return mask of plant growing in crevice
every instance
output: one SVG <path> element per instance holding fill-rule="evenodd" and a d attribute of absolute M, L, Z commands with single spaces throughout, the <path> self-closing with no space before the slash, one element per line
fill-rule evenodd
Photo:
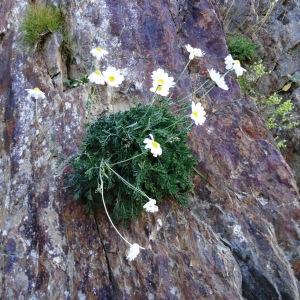
<path fill-rule="evenodd" d="M 170 111 L 166 102 L 161 101 L 159 105 L 154 106 L 148 105 L 139 105 L 127 111 L 101 117 L 93 123 L 89 127 L 79 155 L 72 162 L 73 172 L 70 179 L 77 198 L 83 200 L 88 209 L 92 211 L 102 203 L 100 195 L 97 190 L 100 161 L 104 161 L 103 167 L 104 195 L 107 203 L 112 213 L 113 219 L 117 221 L 134 219 L 139 215 L 148 199 L 144 193 L 160 201 L 168 197 L 172 197 L 182 204 L 187 204 L 187 193 L 192 190 L 191 172 L 195 164 L 195 160 L 187 144 L 187 133 L 189 120 L 185 117 L 173 115 Z M 164 152 L 159 158 L 155 158 L 145 149 L 144 140 L 151 133 L 159 143 Z M 126 184 L 125 179 L 131 186 Z"/>
<path fill-rule="evenodd" d="M 284 150 L 287 146 L 287 142 L 286 137 L 290 131 L 299 125 L 297 121 L 293 120 L 292 113 L 294 109 L 294 106 L 291 100 L 285 100 L 277 94 L 273 94 L 267 98 L 259 100 L 258 103 L 259 107 L 263 114 L 266 120 L 266 124 L 273 134 L 277 146 L 280 150 Z"/>
<path fill-rule="evenodd" d="M 94 212 L 99 207 L 103 207 L 112 226 L 120 237 L 130 246 L 127 258 L 130 262 L 135 259 L 141 249 L 147 249 L 135 243 L 131 243 L 126 237 L 121 234 L 115 225 L 113 221 L 128 221 L 138 216 L 143 209 L 149 213 L 155 213 L 160 209 L 156 204 L 168 197 L 174 198 L 182 205 L 187 203 L 188 193 L 193 189 L 192 178 L 192 172 L 195 168 L 196 161 L 188 145 L 188 135 L 193 125 L 200 126 L 204 125 L 206 118 L 206 112 L 199 100 L 206 96 L 215 87 L 228 91 L 229 87 L 226 81 L 226 75 L 230 72 L 234 72 L 237 76 L 241 76 L 245 70 L 230 54 L 225 59 L 226 74 L 222 74 L 212 68 L 207 69 L 208 79 L 183 98 L 176 100 L 168 98 L 170 91 L 176 84 L 192 60 L 200 58 L 206 54 L 199 49 L 186 45 L 186 49 L 189 54 L 189 60 L 176 80 L 166 72 L 160 68 L 152 72 L 152 86 L 149 90 L 154 94 L 148 105 L 139 105 L 127 111 L 101 116 L 91 121 L 79 152 L 76 156 L 69 159 L 72 171 L 68 176 L 68 182 L 73 189 L 76 197 L 84 202 L 89 211 Z M 110 89 L 116 89 L 124 82 L 124 76 L 120 70 L 108 65 L 104 71 L 103 66 L 99 66 L 99 62 L 108 52 L 98 47 L 91 50 L 91 54 L 97 59 L 94 71 L 87 77 L 92 88 L 90 94 L 94 93 L 93 85 L 102 85 Z M 30 97 L 44 100 L 46 95 L 36 88 L 27 90 Z"/>
<path fill-rule="evenodd" d="M 236 59 L 244 63 L 251 62 L 257 57 L 257 53 L 258 45 L 250 40 L 249 38 L 243 35 L 229 35 L 228 40 L 228 48 L 234 59 Z"/>
<path fill-rule="evenodd" d="M 33 48 L 44 40 L 48 34 L 58 32 L 62 34 L 66 43 L 69 44 L 68 34 L 67 34 L 65 18 L 63 13 L 61 9 L 54 6 L 47 5 L 41 4 L 33 4 L 28 7 L 25 13 L 25 16 L 21 26 L 21 30 L 23 37 L 23 41 L 25 45 L 30 48 Z"/>

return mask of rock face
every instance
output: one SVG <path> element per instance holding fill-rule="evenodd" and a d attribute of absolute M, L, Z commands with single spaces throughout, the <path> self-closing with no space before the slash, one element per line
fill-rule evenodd
<path fill-rule="evenodd" d="M 300 119 L 300 104 L 299 96 L 300 82 L 299 80 L 300 72 L 300 9 L 299 0 L 294 0 L 278 1 L 267 18 L 264 17 L 267 13 L 271 6 L 271 1 L 260 1 L 254 4 L 250 1 L 236 0 L 234 1 L 222 1 L 222 9 L 225 29 L 229 33 L 242 33 L 247 35 L 260 45 L 260 54 L 264 63 L 271 72 L 260 81 L 257 87 L 261 94 L 268 96 L 273 93 L 280 91 L 287 84 L 292 82 L 291 78 L 298 79 L 291 86 L 287 92 L 283 92 L 282 96 L 293 101 L 295 108 L 293 119 L 299 123 Z M 300 182 L 300 160 L 299 156 L 300 148 L 299 142 L 300 132 L 300 125 L 291 132 L 287 138 L 289 142 L 286 158 L 288 162 L 292 167 L 299 186 Z M 258 26 L 253 26 L 256 24 L 261 24 Z"/>
<path fill-rule="evenodd" d="M 189 43 L 206 51 L 206 57 L 193 63 L 181 79 L 175 94 L 185 95 L 206 78 L 206 69 L 212 67 L 224 73 L 223 58 L 228 54 L 218 6 L 209 0 L 191 1 L 134 0 L 130 1 L 96 0 L 61 0 L 67 16 L 74 45 L 72 55 L 67 59 L 63 55 L 59 36 L 51 35 L 40 52 L 28 53 L 21 48 L 19 27 L 28 2 L 23 0 L 3 0 L 0 5 L 0 98 L 1 136 L 0 219 L 1 299 L 263 299 L 299 299 L 300 261 L 299 195 L 290 169 L 274 145 L 255 108 L 249 100 L 242 97 L 234 77 L 228 76 L 227 81 L 230 88 L 227 93 L 215 87 L 202 102 L 209 112 L 205 126 L 195 128 L 190 136 L 191 146 L 199 160 L 198 168 L 207 179 L 195 175 L 195 191 L 188 208 L 181 208 L 170 200 L 160 206 L 160 212 L 154 217 L 143 215 L 121 231 L 131 240 L 147 247 L 135 261 L 130 264 L 125 257 L 126 247 L 112 229 L 104 213 L 100 211 L 96 218 L 86 214 L 81 204 L 74 201 L 69 191 L 64 188 L 62 168 L 58 168 L 58 158 L 76 153 L 84 132 L 84 124 L 87 113 L 86 105 L 92 96 L 88 85 L 66 90 L 62 85 L 65 76 L 75 77 L 92 71 L 95 65 L 89 53 L 93 46 L 102 45 L 109 50 L 108 64 L 124 69 L 126 80 L 120 91 L 113 92 L 103 87 L 95 89 L 92 99 L 98 106 L 98 113 L 108 110 L 113 111 L 127 108 L 139 101 L 149 102 L 150 73 L 160 66 L 176 77 L 188 60 L 182 46 Z M 47 94 L 47 99 L 36 102 L 26 96 L 25 88 L 39 87 Z M 162 227 L 158 226 L 158 218 L 162 219 Z"/>

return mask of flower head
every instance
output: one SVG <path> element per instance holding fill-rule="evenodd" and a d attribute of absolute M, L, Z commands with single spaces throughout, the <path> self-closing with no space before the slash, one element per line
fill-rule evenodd
<path fill-rule="evenodd" d="M 93 73 L 88 76 L 89 81 L 93 83 L 98 84 L 104 85 L 105 84 L 104 77 L 100 70 L 96 69 Z"/>
<path fill-rule="evenodd" d="M 146 212 L 154 213 L 158 211 L 158 206 L 156 205 L 156 201 L 155 199 L 151 199 L 150 197 L 149 201 L 142 207 L 146 210 Z"/>
<path fill-rule="evenodd" d="M 199 101 L 196 105 L 193 101 L 192 104 L 192 112 L 190 116 L 193 121 L 194 121 L 196 125 L 203 125 L 206 119 L 206 113 L 203 107 Z"/>
<path fill-rule="evenodd" d="M 226 69 L 229 70 L 234 70 L 236 74 L 238 77 L 242 75 L 246 70 L 243 68 L 242 68 L 239 60 L 234 60 L 230 54 L 225 58 L 224 62 L 225 60 Z"/>
<path fill-rule="evenodd" d="M 153 80 L 153 85 L 150 90 L 150 91 L 158 94 L 162 96 L 167 96 L 169 93 L 169 89 L 175 85 L 174 78 L 168 75 L 165 71 L 161 69 L 157 69 L 156 71 L 153 71 L 152 76 L 151 76 Z"/>
<path fill-rule="evenodd" d="M 159 143 L 155 141 L 153 136 L 154 135 L 150 134 L 150 139 L 145 137 L 144 142 L 146 145 L 145 144 L 145 149 L 150 149 L 150 150 L 154 157 L 156 157 L 162 154 L 162 149 Z"/>
<path fill-rule="evenodd" d="M 103 73 L 104 79 L 107 84 L 108 85 L 113 87 L 117 87 L 123 82 L 124 78 L 124 76 L 122 75 L 120 70 L 116 69 L 115 67 L 111 67 L 109 66 Z"/>
<path fill-rule="evenodd" d="M 211 78 L 217 85 L 219 87 L 222 89 L 227 91 L 228 89 L 228 87 L 223 76 L 220 73 L 213 69 L 209 69 L 208 71 Z"/>
<path fill-rule="evenodd" d="M 127 257 L 126 255 L 127 260 L 132 261 L 137 257 L 140 251 L 140 249 L 141 247 L 136 243 L 133 244 L 132 243 L 127 253 Z"/>
<path fill-rule="evenodd" d="M 98 60 L 102 59 L 104 56 L 108 54 L 108 53 L 109 52 L 104 49 L 100 47 L 95 47 L 97 48 L 93 48 L 90 52 L 92 55 L 93 56 Z"/>
<path fill-rule="evenodd" d="M 184 47 L 186 47 L 186 49 L 189 53 L 189 59 L 191 60 L 195 58 L 195 57 L 199 57 L 199 58 L 204 56 L 205 54 L 206 53 L 202 51 L 202 50 L 198 48 L 194 48 L 188 44 Z"/>
<path fill-rule="evenodd" d="M 152 86 L 150 89 L 151 92 L 155 93 L 164 97 L 168 96 L 169 92 L 169 86 L 165 85 L 160 85 L 156 86 Z"/>
<path fill-rule="evenodd" d="M 40 99 L 44 99 L 46 98 L 45 93 L 41 91 L 38 87 L 33 88 L 35 89 L 26 89 L 26 90 L 28 93 L 29 97 L 32 97 L 37 100 Z"/>

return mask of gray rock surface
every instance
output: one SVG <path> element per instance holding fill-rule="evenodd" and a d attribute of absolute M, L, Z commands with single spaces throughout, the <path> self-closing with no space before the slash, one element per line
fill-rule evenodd
<path fill-rule="evenodd" d="M 300 260 L 299 249 L 299 194 L 291 171 L 278 150 L 274 148 L 271 138 L 251 101 L 241 96 L 238 85 L 232 76 L 226 77 L 231 90 L 226 92 L 214 88 L 203 102 L 208 111 L 208 118 L 205 127 L 195 128 L 190 135 L 191 145 L 199 161 L 199 169 L 208 179 L 195 176 L 195 191 L 188 208 L 182 208 L 170 200 L 161 205 L 159 214 L 152 218 L 145 214 L 125 228 L 120 229 L 129 239 L 147 247 L 132 264 L 125 259 L 126 247 L 112 229 L 104 213 L 99 210 L 96 220 L 85 212 L 82 205 L 74 201 L 71 193 L 64 188 L 63 173 L 57 166 L 60 156 L 66 158 L 77 152 L 83 135 L 87 112 L 86 106 L 91 90 L 89 85 L 63 90 L 60 83 L 66 75 L 74 78 L 92 71 L 95 65 L 89 53 L 92 46 L 103 45 L 111 54 L 107 59 L 109 64 L 123 69 L 127 79 L 120 90 L 112 91 L 104 87 L 97 88 L 93 98 L 98 113 L 109 110 L 114 111 L 127 108 L 136 103 L 150 101 L 151 72 L 160 66 L 174 76 L 179 74 L 187 60 L 183 47 L 187 42 L 207 52 L 205 59 L 194 62 L 178 84 L 176 95 L 185 94 L 207 77 L 206 68 L 213 67 L 224 73 L 223 58 L 228 54 L 218 6 L 210 1 L 162 1 L 62 0 L 75 46 L 70 61 L 61 56 L 60 43 L 57 35 L 50 36 L 41 52 L 28 53 L 21 48 L 19 27 L 28 2 L 23 0 L 3 0 L 0 4 L 0 167 L 0 217 L 1 299 L 271 299 L 299 299 Z M 25 88 L 30 88 L 38 86 L 47 94 L 47 99 L 36 102 L 26 96 Z M 163 228 L 157 228 L 158 217 L 162 220 Z M 52 82 L 54 74 L 59 74 L 59 81 Z"/>

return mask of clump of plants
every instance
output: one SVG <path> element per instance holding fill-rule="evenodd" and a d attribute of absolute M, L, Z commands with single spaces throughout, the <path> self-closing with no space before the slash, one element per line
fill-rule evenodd
<path fill-rule="evenodd" d="M 99 173 L 103 174 L 104 197 L 115 221 L 127 220 L 137 217 L 150 197 L 144 195 L 149 195 L 160 202 L 167 197 L 172 197 L 182 204 L 187 203 L 187 193 L 192 190 L 192 181 L 191 174 L 195 161 L 190 149 L 187 144 L 188 118 L 171 114 L 166 102 L 160 102 L 159 106 L 139 105 L 127 111 L 101 117 L 89 126 L 79 155 L 72 161 L 73 173 L 71 177 L 71 182 L 77 198 L 83 200 L 89 210 L 93 210 L 102 205 L 101 195 L 98 188 L 99 182 Z M 144 141 L 151 133 L 163 151 L 163 155 L 154 158 L 145 148 Z"/>
<path fill-rule="evenodd" d="M 66 36 L 65 27 L 65 20 L 63 12 L 59 8 L 49 5 L 35 4 L 28 7 L 21 27 L 21 31 L 23 35 L 23 41 L 25 45 L 31 48 L 43 41 L 44 37 L 51 33 L 59 32 Z"/>
<path fill-rule="evenodd" d="M 269 74 L 269 72 L 266 68 L 262 62 L 262 60 L 260 60 L 250 65 L 248 65 L 247 72 L 246 72 L 241 76 L 238 79 L 239 84 L 243 92 L 247 94 L 249 96 L 255 97 L 259 97 L 260 96 L 257 91 L 257 84 L 260 78 L 261 78 L 265 75 Z"/>
<path fill-rule="evenodd" d="M 257 54 L 256 54 L 258 47 L 258 45 L 250 40 L 248 37 L 241 35 L 230 35 L 228 38 L 228 46 L 229 50 L 233 57 L 233 58 L 245 63 L 253 61 L 256 58 Z"/>
<path fill-rule="evenodd" d="M 276 142 L 277 147 L 281 150 L 285 149 L 287 145 L 287 141 L 285 138 L 289 131 L 290 131 L 299 125 L 297 121 L 293 120 L 292 113 L 294 109 L 294 105 L 291 100 L 285 100 L 276 93 L 265 99 L 258 101 L 259 106 L 265 117 L 267 126 L 272 132 Z"/>
<path fill-rule="evenodd" d="M 182 205 L 187 203 L 188 193 L 193 189 L 192 174 L 196 161 L 188 144 L 188 134 L 193 126 L 204 126 L 206 119 L 206 111 L 199 100 L 216 87 L 228 91 L 229 87 L 226 81 L 226 75 L 230 72 L 234 72 L 237 76 L 241 76 L 245 70 L 230 54 L 224 60 L 224 64 L 227 71 L 223 74 L 211 67 L 207 69 L 208 79 L 183 98 L 175 100 L 169 97 L 170 91 L 176 84 L 187 69 L 191 61 L 195 59 L 201 59 L 205 54 L 201 49 L 186 45 L 186 50 L 189 54 L 189 60 L 176 80 L 161 68 L 154 70 L 151 75 L 152 83 L 150 90 L 153 94 L 152 98 L 147 105 L 139 105 L 127 111 L 108 115 L 102 115 L 90 122 L 79 153 L 70 160 L 72 171 L 68 178 L 76 198 L 82 200 L 90 211 L 94 212 L 99 207 L 104 210 L 112 226 L 122 240 L 130 246 L 126 257 L 130 261 L 135 259 L 141 250 L 146 248 L 131 242 L 121 234 L 115 225 L 115 221 L 128 221 L 138 216 L 143 209 L 148 213 L 155 213 L 159 211 L 158 204 L 168 197 L 173 198 Z M 70 85 L 74 87 L 88 82 L 91 86 L 93 94 L 96 90 L 96 85 L 102 85 L 108 87 L 110 94 L 121 85 L 125 79 L 122 70 L 116 68 L 106 64 L 103 59 L 109 53 L 104 48 L 97 46 L 90 51 L 91 55 L 96 59 L 95 68 L 87 78 L 83 77 L 76 81 L 71 81 Z M 43 100 L 47 96 L 36 86 L 32 89 L 27 89 L 28 95 L 36 100 Z M 93 101 L 88 101 L 88 110 L 92 109 Z"/>

